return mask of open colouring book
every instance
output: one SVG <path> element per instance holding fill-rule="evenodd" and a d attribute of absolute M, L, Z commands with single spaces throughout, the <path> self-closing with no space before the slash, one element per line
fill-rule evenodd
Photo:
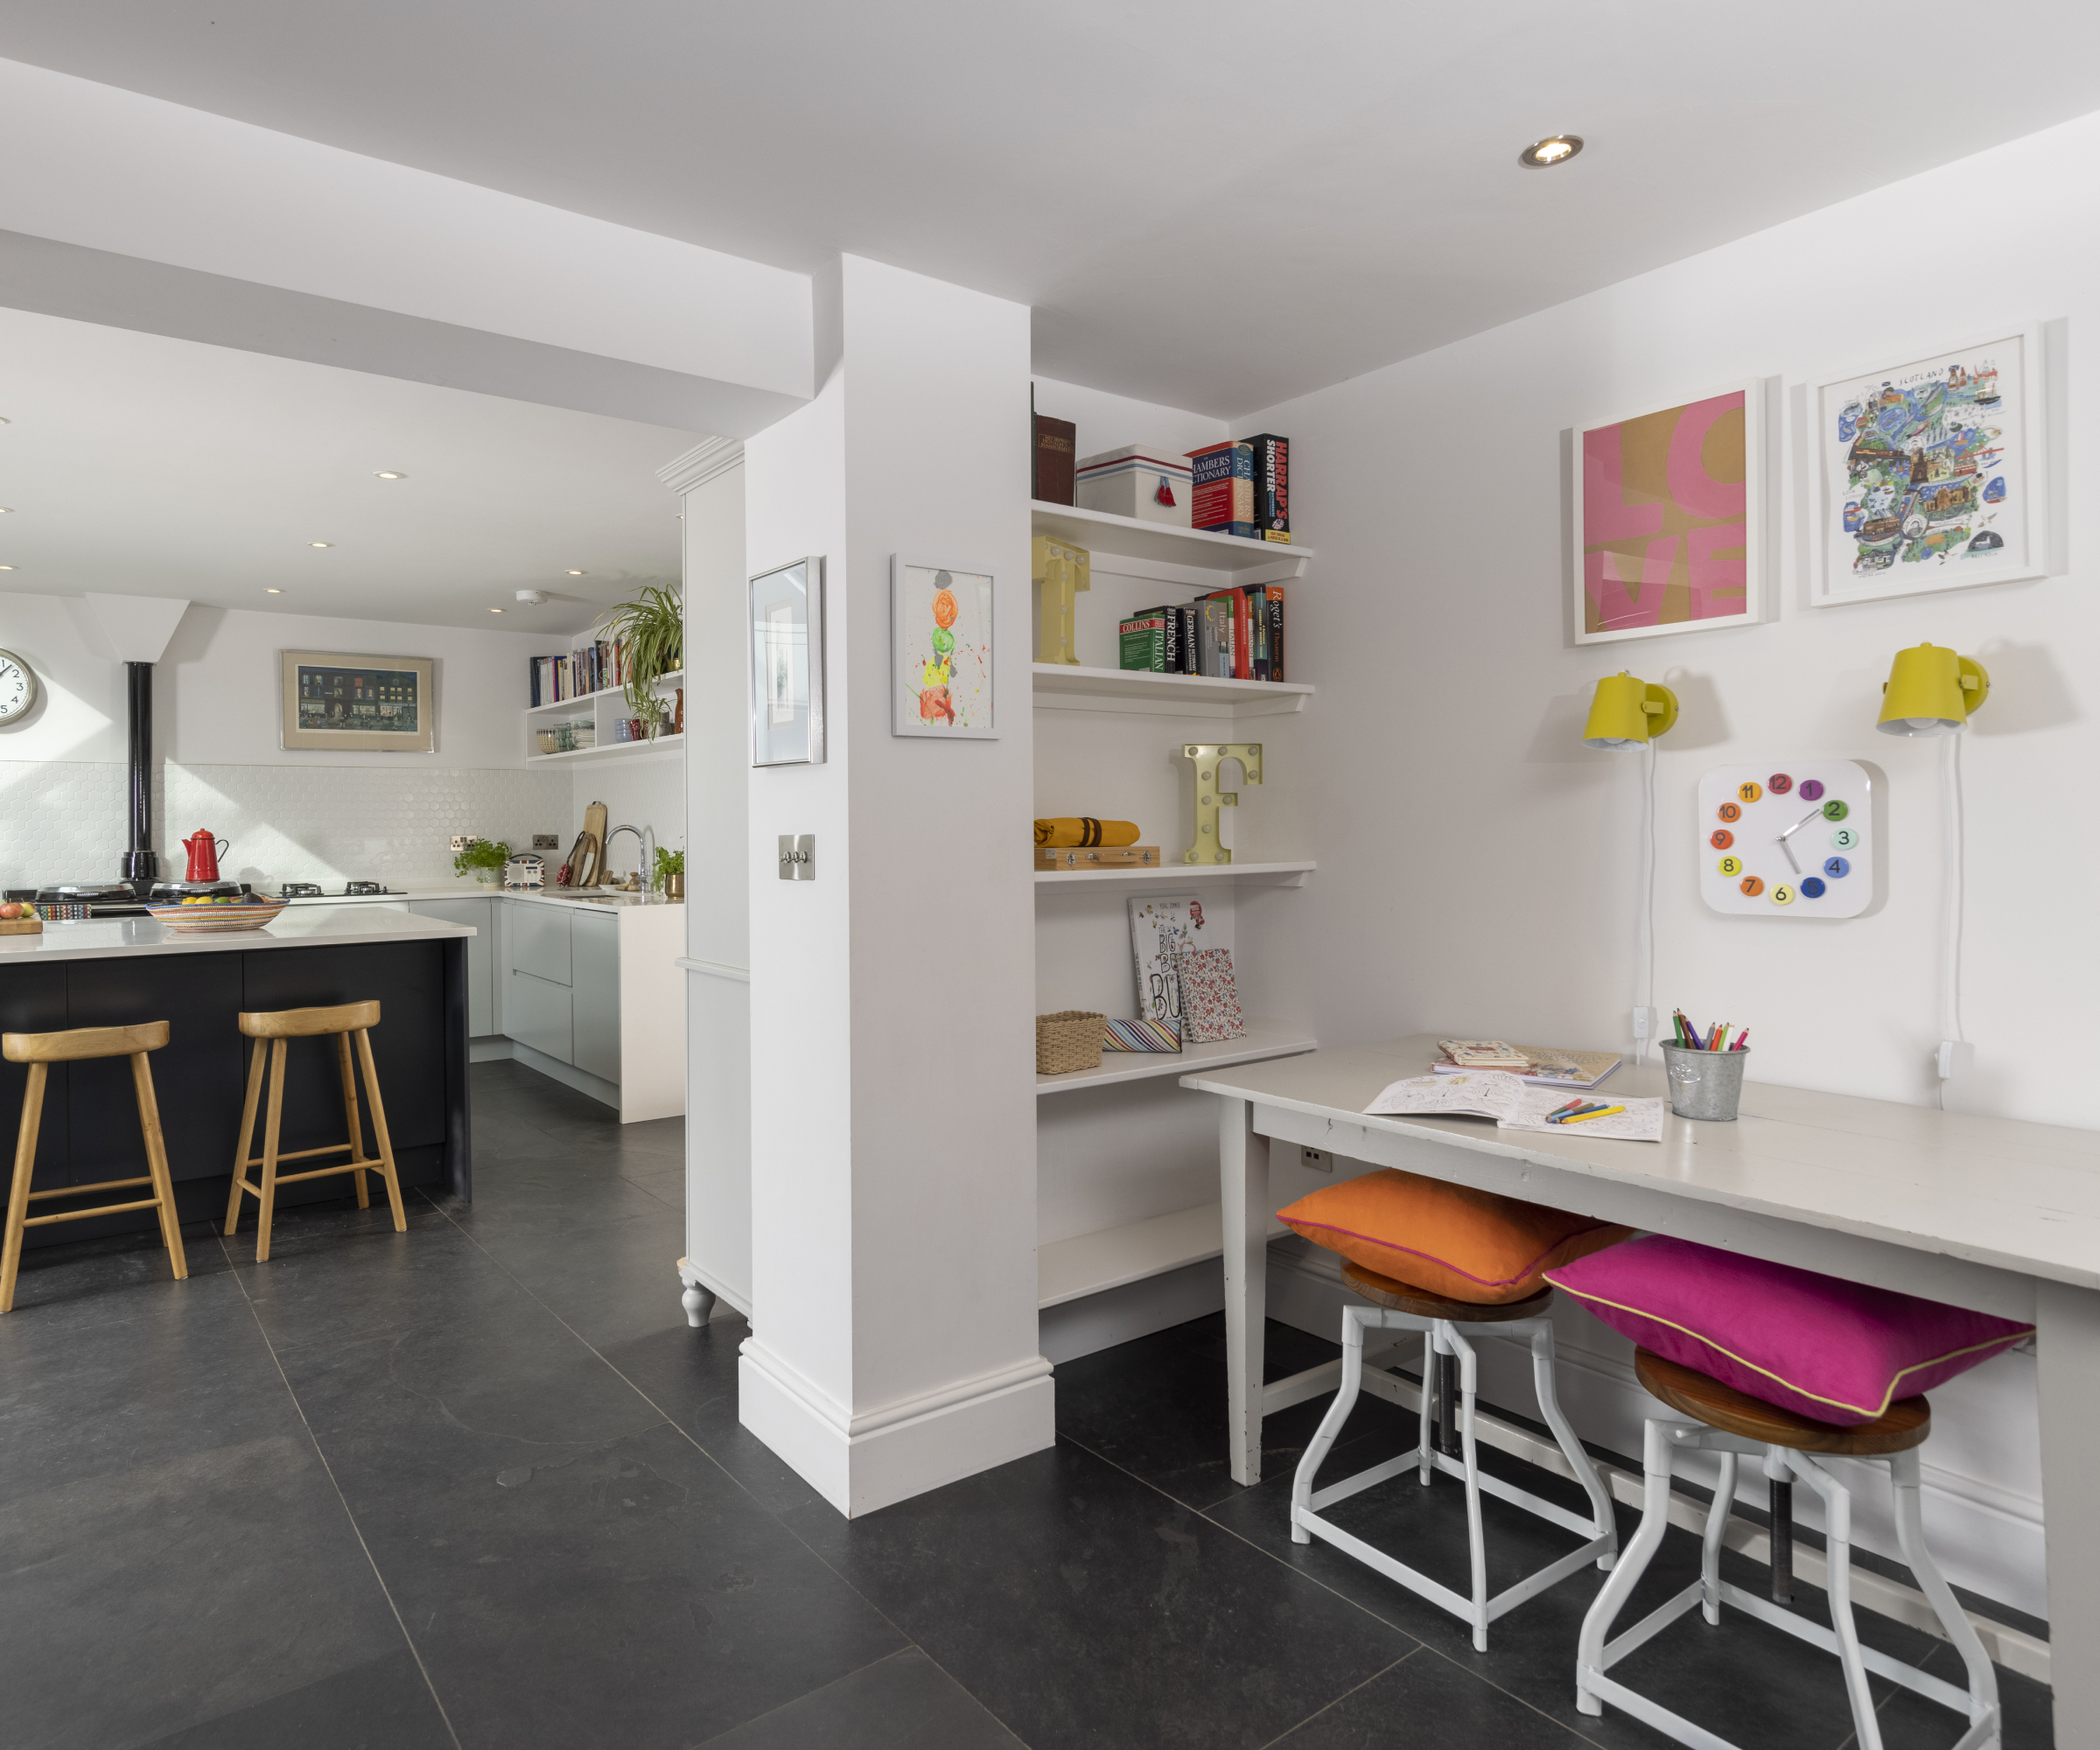
<path fill-rule="evenodd" d="M 1617 1139 L 1660 1142 L 1664 1100 L 1597 1096 L 1626 1110 L 1567 1125 L 1548 1123 L 1548 1115 L 1568 1103 L 1572 1096 L 1564 1089 L 1531 1087 L 1516 1075 L 1497 1072 L 1458 1072 L 1405 1078 L 1390 1084 L 1364 1110 L 1370 1116 L 1475 1116 L 1493 1119 L 1500 1128 Z"/>

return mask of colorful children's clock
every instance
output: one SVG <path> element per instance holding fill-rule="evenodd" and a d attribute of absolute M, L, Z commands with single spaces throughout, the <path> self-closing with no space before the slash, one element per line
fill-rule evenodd
<path fill-rule="evenodd" d="M 1863 766 L 1850 760 L 1813 760 L 1718 768 L 1699 780 L 1698 827 L 1701 894 L 1714 911 L 1769 917 L 1854 917 L 1872 902 L 1871 779 Z"/>

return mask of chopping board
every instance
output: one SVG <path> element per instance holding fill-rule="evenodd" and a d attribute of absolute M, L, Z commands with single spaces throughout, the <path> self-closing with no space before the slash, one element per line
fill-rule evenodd
<path fill-rule="evenodd" d="M 579 874 L 576 885 L 585 886 L 600 886 L 604 872 L 604 850 L 608 824 L 608 809 L 602 802 L 593 802 L 586 807 L 583 824 L 583 832 L 586 844 L 586 866 Z"/>

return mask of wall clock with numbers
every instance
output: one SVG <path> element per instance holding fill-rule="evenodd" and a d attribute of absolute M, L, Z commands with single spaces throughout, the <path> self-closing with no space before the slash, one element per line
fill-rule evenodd
<path fill-rule="evenodd" d="M 10 723 L 25 714 L 36 703 L 38 690 L 37 677 L 28 663 L 12 652 L 0 650 L 0 726 Z"/>
<path fill-rule="evenodd" d="M 1872 898 L 1871 825 L 1872 780 L 1864 766 L 1844 760 L 1806 760 L 1716 768 L 1699 780 L 1698 820 L 1700 892 L 1710 907 L 1724 914 L 1767 917 L 1855 917 L 1866 909 Z"/>

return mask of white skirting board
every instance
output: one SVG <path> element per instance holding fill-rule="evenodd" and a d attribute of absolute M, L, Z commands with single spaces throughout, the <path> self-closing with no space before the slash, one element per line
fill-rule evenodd
<path fill-rule="evenodd" d="M 1924 1517 L 1929 1545 L 1950 1581 L 2035 1617 L 2046 1612 L 2039 1503 L 2027 1503 L 2033 1517 L 2017 1516 L 2000 1502 L 1981 1499 L 1966 1480 L 1935 1469 L 1928 1444 L 1924 1455 Z M 1633 1378 L 1630 1345 L 1564 1299 L 1555 1310 L 1560 1405 L 1584 1441 L 1613 1452 L 1639 1452 L 1642 1421 L 1659 1408 Z M 1268 1316 L 1302 1330 L 1338 1341 L 1344 1298 L 1338 1256 L 1292 1236 L 1272 1243 L 1270 1253 Z M 1886 1466 L 1832 1460 L 1853 1492 L 1853 1538 L 1858 1546 L 1899 1562 Z M 1498 1405 L 1535 1422 L 1541 1418 L 1531 1387 L 1528 1353 L 1503 1340 L 1480 1342 L 1482 1415 Z M 1855 1602 L 1931 1628 L 1928 1608 L 1913 1590 L 1856 1571 Z M 1985 1634 L 2001 1663 L 2047 1682 L 2048 1644 L 2010 1629 Z M 1746 1464 L 1737 1496 L 1744 1505 L 1766 1506 L 1761 1470 Z M 1704 1455 L 1679 1455 L 1678 1474 L 1711 1488 L 1714 1469 Z M 1820 1504 L 1807 1489 L 1796 1491 L 1798 1522 L 1820 1532 Z M 1801 1578 L 1815 1583 L 1821 1558 L 1805 1548 L 1796 1551 Z M 1731 1538 L 1746 1554 L 1762 1559 L 1763 1536 Z M 1638 1499 L 1638 1462 L 1629 1460 L 1631 1474 L 1615 1493 Z"/>
<path fill-rule="evenodd" d="M 518 1062 L 618 1111 L 620 1105 L 620 1090 L 619 1085 L 568 1065 L 521 1042 L 513 1040 L 511 1056 Z"/>
<path fill-rule="evenodd" d="M 1039 1340 L 1041 1354 L 1056 1365 L 1221 1311 L 1223 1305 L 1222 1264 L 1215 1257 L 1043 1308 L 1039 1314 Z"/>
<path fill-rule="evenodd" d="M 916 1399 L 854 1415 L 753 1336 L 746 1340 L 739 1358 L 739 1420 L 844 1516 L 857 1517 L 1054 1445 L 1054 1389 L 1048 1363 L 1035 1356 L 982 1378 L 961 1382 Z"/>

